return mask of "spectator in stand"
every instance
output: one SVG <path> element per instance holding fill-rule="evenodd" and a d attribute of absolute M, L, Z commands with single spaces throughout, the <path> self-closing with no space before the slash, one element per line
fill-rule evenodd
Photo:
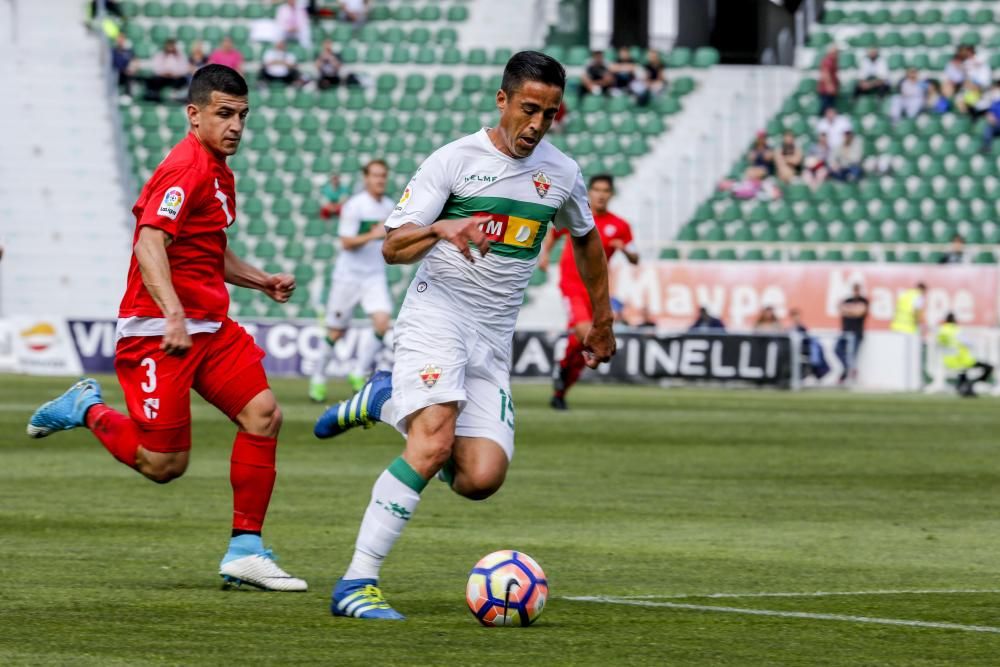
<path fill-rule="evenodd" d="M 165 42 L 162 50 L 154 55 L 152 62 L 153 75 L 146 80 L 146 99 L 157 102 L 162 101 L 162 92 L 164 88 L 182 89 L 187 87 L 190 68 L 187 58 L 180 51 L 177 47 L 176 41 L 168 38 Z"/>
<path fill-rule="evenodd" d="M 654 49 L 648 49 L 646 62 L 643 66 L 646 72 L 646 84 L 650 92 L 651 96 L 655 96 L 662 92 L 666 87 L 667 83 L 666 76 L 666 68 L 658 51 Z"/>
<path fill-rule="evenodd" d="M 840 85 L 838 75 L 838 62 L 839 50 L 836 45 L 831 45 L 825 56 L 821 61 L 819 69 L 819 78 L 817 84 L 817 90 L 820 100 L 819 114 L 824 115 L 828 108 L 836 108 L 836 100 L 840 90 Z"/>
<path fill-rule="evenodd" d="M 774 154 L 774 159 L 776 174 L 781 181 L 786 184 L 791 183 L 801 172 L 804 160 L 804 154 L 801 147 L 796 140 L 794 133 L 786 130 L 783 134 L 781 146 Z"/>
<path fill-rule="evenodd" d="M 925 85 L 919 80 L 919 71 L 912 67 L 907 69 L 906 75 L 898 86 L 899 92 L 890 99 L 890 116 L 894 123 L 899 121 L 904 115 L 908 118 L 914 118 L 924 109 L 927 99 L 927 95 L 925 91 Z"/>
<path fill-rule="evenodd" d="M 721 319 L 715 317 L 710 314 L 704 306 L 699 307 L 699 315 L 693 324 L 689 327 L 688 331 L 694 333 L 701 332 L 713 333 L 711 332 L 720 333 L 725 332 L 725 327 Z"/>
<path fill-rule="evenodd" d="M 339 174 L 331 174 L 329 181 L 321 189 L 321 195 L 324 200 L 320 210 L 320 216 L 325 219 L 340 215 L 340 212 L 343 205 L 352 195 L 352 191 L 350 187 L 342 183 Z"/>
<path fill-rule="evenodd" d="M 829 162 L 831 153 L 826 134 L 821 133 L 816 142 L 809 149 L 803 163 L 802 178 L 811 189 L 816 190 L 826 179 L 829 173 Z"/>
<path fill-rule="evenodd" d="M 367 20 L 369 0 L 342 0 L 339 4 L 339 16 L 341 20 L 347 21 L 353 23 L 356 27 L 361 25 Z"/>
<path fill-rule="evenodd" d="M 747 161 L 749 164 L 747 171 L 747 178 L 760 181 L 775 173 L 775 163 L 774 152 L 768 144 L 766 132 L 762 130 L 757 133 L 753 145 L 747 155 Z"/>
<path fill-rule="evenodd" d="M 325 40 L 321 50 L 317 57 L 315 64 L 318 76 L 317 86 L 321 89 L 326 89 L 344 84 L 353 85 L 358 85 L 359 81 L 355 75 L 343 72 L 341 59 L 333 49 L 333 43 L 329 40 Z"/>
<path fill-rule="evenodd" d="M 927 81 L 927 87 L 925 103 L 925 107 L 930 113 L 943 114 L 948 112 L 952 109 L 951 101 L 942 94 L 941 85 L 938 81 L 932 79 Z"/>
<path fill-rule="evenodd" d="M 959 89 L 965 81 L 967 76 L 965 65 L 965 61 L 968 57 L 968 51 L 966 45 L 960 45 L 956 50 L 952 57 L 946 65 L 942 78 L 941 91 L 946 98 L 951 99 L 955 96 Z"/>
<path fill-rule="evenodd" d="M 976 49 L 974 45 L 967 45 L 966 50 L 967 56 L 963 64 L 966 72 L 966 80 L 976 84 L 981 90 L 985 90 L 989 89 L 992 83 L 992 73 L 989 63 L 983 58 L 977 54 Z"/>
<path fill-rule="evenodd" d="M 630 48 L 620 47 L 617 52 L 616 62 L 610 68 L 614 74 L 616 91 L 634 95 L 639 106 L 644 106 L 649 103 L 650 95 L 649 89 L 643 76 L 643 70 L 632 57 Z"/>
<path fill-rule="evenodd" d="M 226 36 L 223 39 L 219 47 L 210 54 L 208 61 L 211 64 L 218 64 L 223 65 L 242 73 L 244 60 L 243 55 L 239 50 L 234 47 L 234 43 L 230 37 Z"/>
<path fill-rule="evenodd" d="M 853 130 L 851 120 L 846 116 L 838 113 L 835 107 L 828 107 L 823 116 L 817 124 L 816 129 L 817 134 L 825 134 L 830 149 L 834 151 L 842 144 L 847 132 Z"/>
<path fill-rule="evenodd" d="M 591 59 L 587 64 L 581 78 L 581 95 L 590 94 L 607 94 L 615 85 L 615 76 L 605 63 L 603 51 L 594 50 L 591 55 Z"/>
<path fill-rule="evenodd" d="M 299 5 L 296 0 L 287 0 L 279 6 L 275 15 L 275 19 L 280 35 L 287 41 L 295 41 L 308 50 L 312 48 L 311 31 L 308 14 L 304 5 Z"/>
<path fill-rule="evenodd" d="M 873 94 L 883 97 L 889 92 L 889 68 L 887 62 L 880 54 L 878 49 L 873 47 L 869 49 L 865 57 L 861 59 L 859 66 L 860 76 L 855 84 L 854 97 Z"/>
<path fill-rule="evenodd" d="M 833 153 L 829 167 L 830 175 L 839 180 L 852 183 L 857 182 L 863 175 L 862 163 L 863 157 L 863 143 L 861 139 L 855 136 L 853 130 L 848 130 L 845 135 L 843 143 Z"/>
<path fill-rule="evenodd" d="M 849 378 L 856 378 L 857 373 L 856 362 L 858 353 L 864 337 L 865 322 L 869 312 L 869 300 L 863 296 L 861 285 L 856 283 L 853 287 L 851 296 L 842 301 L 839 308 L 841 319 L 841 333 L 837 340 L 835 347 L 835 353 L 844 368 L 838 382 L 843 383 Z"/>
<path fill-rule="evenodd" d="M 956 233 L 953 237 L 948 252 L 944 253 L 938 261 L 939 264 L 961 264 L 964 260 L 964 254 L 965 242 L 964 237 L 960 234 Z"/>
<path fill-rule="evenodd" d="M 137 68 L 137 62 L 135 61 L 134 52 L 128 44 L 124 34 L 120 33 L 117 37 L 111 53 L 111 64 L 117 75 L 118 86 L 120 92 L 131 97 L 131 86 L 133 77 Z"/>
<path fill-rule="evenodd" d="M 758 333 L 772 333 L 781 332 L 784 330 L 776 314 L 775 309 L 771 306 L 765 306 L 762 309 L 754 325 L 754 331 Z"/>
<path fill-rule="evenodd" d="M 262 59 L 263 63 L 260 75 L 263 80 L 270 81 L 280 81 L 289 84 L 296 84 L 299 80 L 299 75 L 297 67 L 297 61 L 294 55 L 288 51 L 284 41 L 279 41 L 271 48 L 264 52 Z"/>
<path fill-rule="evenodd" d="M 988 96 L 984 95 L 983 91 L 978 84 L 969 79 L 967 79 L 956 95 L 953 101 L 956 113 L 967 114 L 975 119 L 987 112 L 990 106 L 990 100 Z"/>
<path fill-rule="evenodd" d="M 189 54 L 190 73 L 192 74 L 209 62 L 208 57 L 204 52 L 203 46 L 200 41 L 195 41 L 192 45 Z"/>

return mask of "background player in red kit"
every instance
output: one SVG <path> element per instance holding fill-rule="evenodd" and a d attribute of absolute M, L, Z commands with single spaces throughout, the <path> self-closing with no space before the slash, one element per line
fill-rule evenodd
<path fill-rule="evenodd" d="M 231 458 L 231 483 L 234 495 L 234 519 L 230 544 L 219 571 L 229 584 L 247 583 L 270 590 L 305 591 L 307 582 L 284 573 L 261 543 L 261 531 L 275 479 L 275 451 L 282 415 L 266 380 L 261 360 L 265 354 L 243 328 L 227 317 L 229 297 L 225 282 L 259 290 L 279 302 L 287 301 L 295 287 L 293 276 L 268 274 L 245 263 L 227 248 L 226 228 L 236 220 L 234 179 L 225 159 L 237 151 L 248 111 L 247 84 L 235 70 L 216 64 L 197 70 L 190 85 L 187 113 L 192 131 L 176 145 L 151 176 L 133 209 L 136 220 L 134 250 L 118 318 L 115 367 L 128 407 L 128 417 L 105 405 L 96 379 L 83 379 L 58 398 L 40 407 L 29 421 L 28 434 L 40 438 L 59 430 L 87 426 L 114 457 L 157 483 L 165 483 L 182 475 L 187 468 L 191 443 L 190 392 L 192 388 L 238 425 Z"/>
<path fill-rule="evenodd" d="M 560 259 L 560 287 L 569 316 L 569 336 L 565 353 L 554 381 L 554 394 L 550 401 L 552 407 L 559 410 L 567 409 L 565 394 L 578 380 L 586 364 L 583 343 L 592 323 L 593 315 L 590 299 L 577 270 L 573 255 L 572 244 L 566 243 Z M 637 264 L 640 260 L 633 241 L 632 231 L 628 223 L 608 211 L 608 204 L 614 193 L 613 176 L 600 174 L 591 177 L 588 186 L 588 196 L 596 226 L 600 234 L 606 255 L 609 259 L 617 251 L 622 251 L 630 263 Z M 542 250 L 539 268 L 544 271 L 548 269 L 551 252 L 556 242 L 566 232 L 553 230 L 545 240 Z"/>

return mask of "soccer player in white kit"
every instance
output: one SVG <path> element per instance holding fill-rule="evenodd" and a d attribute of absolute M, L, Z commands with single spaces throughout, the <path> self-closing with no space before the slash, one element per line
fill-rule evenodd
<path fill-rule="evenodd" d="M 578 269 L 594 308 L 593 326 L 584 341 L 584 353 L 591 368 L 611 358 L 615 350 L 605 254 L 589 208 L 586 189 L 578 164 L 543 139 L 562 101 L 566 72 L 557 61 L 537 51 L 515 53 L 507 64 L 497 96 L 500 123 L 448 144 L 431 155 L 414 175 L 389 219 L 382 253 L 389 263 L 421 263 L 409 288 L 395 326 L 394 372 L 378 372 L 355 397 L 328 409 L 314 426 L 317 437 L 333 437 L 351 428 L 383 421 L 407 436 L 404 452 L 376 479 L 349 568 L 333 589 L 331 610 L 334 615 L 386 619 L 404 618 L 385 601 L 377 584 L 382 562 L 414 513 L 427 482 L 437 474 L 457 493 L 471 499 L 485 499 L 501 488 L 513 453 L 515 415 L 509 379 L 513 330 L 549 224 L 570 231 Z"/>
<path fill-rule="evenodd" d="M 333 270 L 325 323 L 328 328 L 326 341 L 310 380 L 309 398 L 319 403 L 326 399 L 326 369 L 332 351 L 349 327 L 355 306 L 359 303 L 372 322 L 373 332 L 362 336 L 359 341 L 355 367 L 348 377 L 355 391 L 360 390 L 368 378 L 376 355 L 389 328 L 393 306 L 386 279 L 385 262 L 382 255 L 382 240 L 386 234 L 384 224 L 393 210 L 394 202 L 385 195 L 388 167 L 384 161 L 376 159 L 366 164 L 362 171 L 364 178 L 364 190 L 352 196 L 344 205 L 341 211 L 338 233 L 342 251 L 338 256 Z"/>

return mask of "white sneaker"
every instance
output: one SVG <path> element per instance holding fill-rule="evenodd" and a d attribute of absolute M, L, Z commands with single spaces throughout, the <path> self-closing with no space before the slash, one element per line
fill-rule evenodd
<path fill-rule="evenodd" d="M 301 592 L 307 591 L 307 583 L 303 580 L 292 576 L 279 567 L 273 559 L 261 554 L 252 554 L 221 564 L 219 573 L 225 580 L 224 587 L 238 587 L 245 583 L 266 590 L 274 591 Z"/>

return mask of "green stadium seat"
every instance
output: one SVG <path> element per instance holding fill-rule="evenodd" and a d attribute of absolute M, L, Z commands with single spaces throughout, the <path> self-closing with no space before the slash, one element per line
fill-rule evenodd
<path fill-rule="evenodd" d="M 485 48 L 476 47 L 468 50 L 466 57 L 466 64 L 477 66 L 486 65 L 488 62 L 488 56 Z"/>
<path fill-rule="evenodd" d="M 445 65 L 460 65 L 462 62 L 462 53 L 457 47 L 445 47 L 443 50 L 440 62 Z"/>
<path fill-rule="evenodd" d="M 703 248 L 695 248 L 688 253 L 687 258 L 688 260 L 697 261 L 703 261 L 709 259 L 709 254 L 707 250 Z"/>
<path fill-rule="evenodd" d="M 676 47 L 670 52 L 666 65 L 667 64 L 668 68 L 680 68 L 687 67 L 691 62 L 691 50 L 686 47 Z"/>
<path fill-rule="evenodd" d="M 468 20 L 469 15 L 469 11 L 464 5 L 452 5 L 447 12 L 447 20 L 450 22 L 463 22 Z"/>

